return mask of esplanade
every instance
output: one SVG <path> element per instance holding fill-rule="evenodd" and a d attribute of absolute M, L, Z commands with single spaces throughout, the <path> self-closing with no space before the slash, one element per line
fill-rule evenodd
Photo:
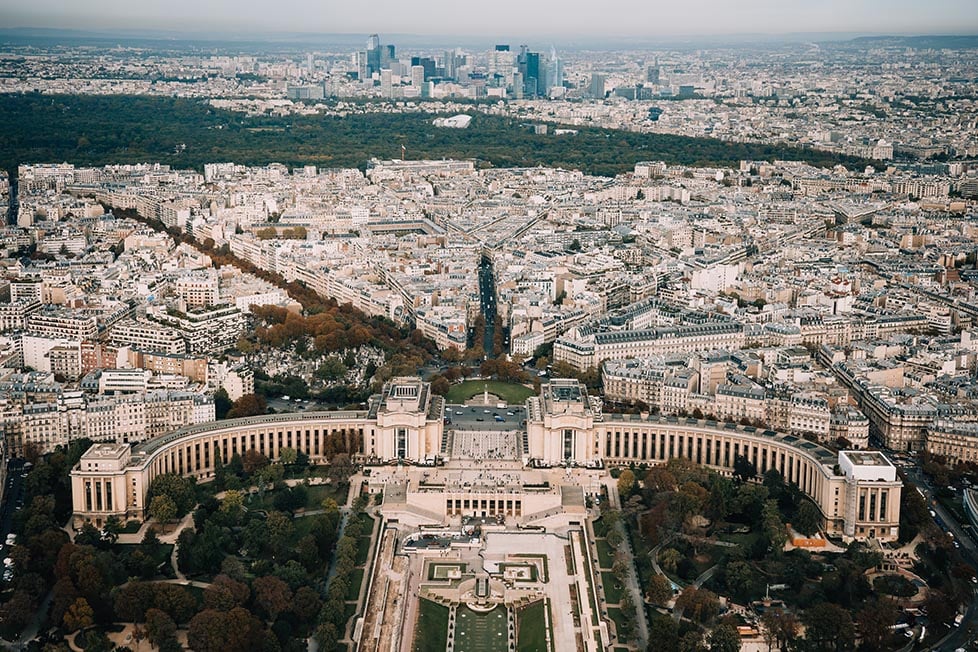
<path fill-rule="evenodd" d="M 847 451 L 835 453 L 815 443 L 793 435 L 727 423 L 662 416 L 603 414 L 600 399 L 588 396 L 586 388 L 575 380 L 554 379 L 526 402 L 526 442 L 521 461 L 544 465 L 656 465 L 678 456 L 730 475 L 736 459 L 744 458 L 755 466 L 759 474 L 775 469 L 812 499 L 822 511 L 826 532 L 846 539 L 897 539 L 901 486 L 894 466 L 879 452 Z M 189 427 L 137 444 L 99 443 L 86 452 L 71 473 L 75 525 L 91 520 L 100 526 L 109 515 L 138 519 L 146 516 L 146 493 L 153 478 L 162 473 L 177 473 L 205 481 L 213 477 L 215 463 L 253 449 L 275 461 L 285 447 L 306 453 L 313 462 L 326 462 L 337 452 L 347 452 L 367 460 L 419 462 L 441 456 L 446 428 L 443 398 L 431 394 L 429 385 L 416 378 L 396 378 L 387 383 L 382 393 L 371 398 L 366 410 L 273 415 L 223 421 Z"/>

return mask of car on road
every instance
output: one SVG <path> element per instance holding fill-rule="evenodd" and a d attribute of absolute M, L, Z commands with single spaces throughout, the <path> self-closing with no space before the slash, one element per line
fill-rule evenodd
<path fill-rule="evenodd" d="M 462 415 L 463 413 L 462 411 L 458 410 L 457 410 L 453 412 L 455 413 L 453 414 L 458 415 Z"/>

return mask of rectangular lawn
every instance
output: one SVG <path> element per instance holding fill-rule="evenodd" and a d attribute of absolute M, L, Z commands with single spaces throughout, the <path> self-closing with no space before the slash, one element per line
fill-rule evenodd
<path fill-rule="evenodd" d="M 449 608 L 440 604 L 421 598 L 419 605 L 419 613 L 415 633 L 413 652 L 444 652 L 447 648 Z"/>
<path fill-rule="evenodd" d="M 612 572 L 601 572 L 601 577 L 604 590 L 605 599 L 608 604 L 616 604 L 620 603 L 622 597 L 623 589 L 618 580 Z"/>
<path fill-rule="evenodd" d="M 536 394 L 532 389 L 519 384 L 498 381 L 470 380 L 452 386 L 445 396 L 446 402 L 452 404 L 462 404 L 467 400 L 486 391 L 498 397 L 509 405 L 521 405 L 526 399 Z"/>
<path fill-rule="evenodd" d="M 546 642 L 546 606 L 544 601 L 540 600 L 518 611 L 517 623 L 518 641 L 517 648 L 518 652 L 545 652 L 548 648 Z"/>

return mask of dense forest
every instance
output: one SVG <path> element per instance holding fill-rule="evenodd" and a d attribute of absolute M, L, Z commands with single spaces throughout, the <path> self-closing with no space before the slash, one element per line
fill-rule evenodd
<path fill-rule="evenodd" d="M 741 160 L 802 159 L 819 166 L 844 165 L 861 169 L 870 161 L 820 151 L 782 146 L 725 142 L 713 139 L 581 127 L 576 135 L 535 134 L 520 120 L 476 113 L 469 129 L 459 130 L 433 127 L 433 114 L 376 113 L 343 117 L 325 116 L 252 117 L 212 108 L 202 100 L 149 96 L 60 96 L 29 94 L 0 96 L 0 167 L 14 171 L 19 163 L 67 161 L 79 165 L 146 162 L 158 162 L 181 168 L 202 168 L 204 163 L 230 161 L 251 166 L 277 162 L 290 166 L 353 167 L 364 169 L 370 159 L 400 157 L 403 144 L 409 158 L 474 158 L 486 165 L 501 167 L 542 165 L 582 170 L 591 174 L 610 176 L 631 170 L 637 161 L 654 160 L 698 166 L 735 164 Z"/>

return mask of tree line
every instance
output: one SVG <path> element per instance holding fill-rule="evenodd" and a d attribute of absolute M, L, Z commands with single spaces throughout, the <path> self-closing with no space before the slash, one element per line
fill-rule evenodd
<path fill-rule="evenodd" d="M 0 164 L 13 172 L 23 162 L 69 161 L 81 166 L 151 161 L 200 170 L 205 163 L 228 160 L 247 165 L 262 165 L 277 161 L 288 166 L 353 167 L 365 169 L 370 159 L 400 158 L 403 146 L 416 158 L 474 158 L 494 167 L 550 166 L 581 170 L 590 174 L 611 176 L 631 170 L 638 160 L 662 160 L 670 164 L 702 166 L 731 166 L 742 160 L 802 160 L 824 168 L 840 163 L 857 170 L 873 163 L 867 159 L 784 145 L 729 142 L 711 138 L 647 133 L 577 126 L 573 137 L 532 133 L 519 119 L 475 113 L 469 129 L 442 129 L 432 126 L 433 113 L 373 113 L 344 116 L 250 116 L 212 108 L 204 100 L 150 96 L 108 96 L 9 94 L 0 97 Z"/>

